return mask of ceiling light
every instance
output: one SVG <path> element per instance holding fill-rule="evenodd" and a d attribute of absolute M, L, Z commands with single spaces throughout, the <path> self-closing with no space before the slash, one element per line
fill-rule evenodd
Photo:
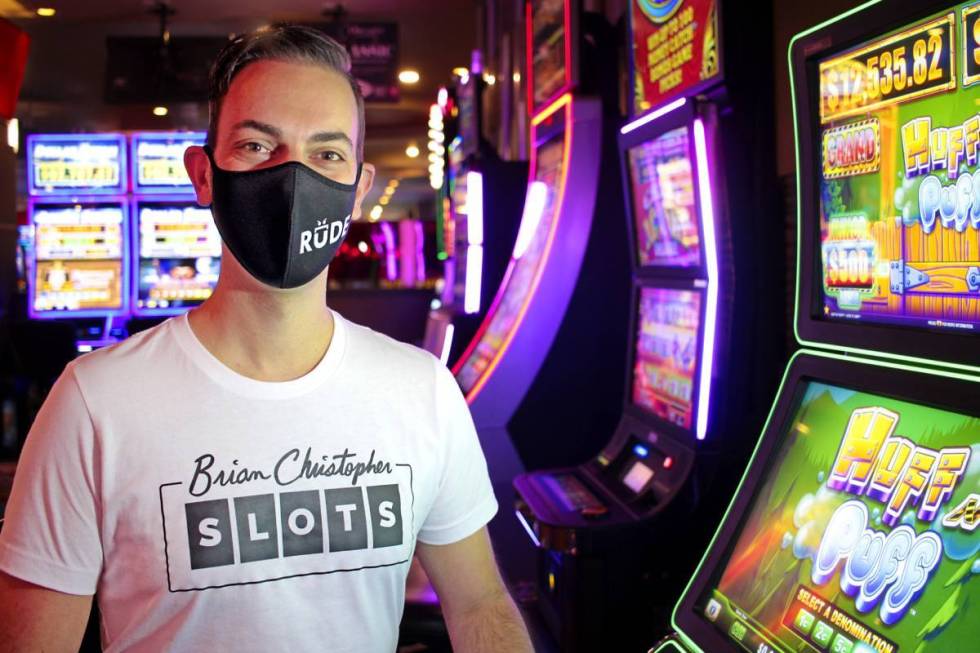
<path fill-rule="evenodd" d="M 437 103 L 440 109 L 444 109 L 448 105 L 449 99 L 448 90 L 444 87 L 440 87 L 437 96 Z"/>
<path fill-rule="evenodd" d="M 496 81 L 496 76 L 490 73 L 483 73 L 483 79 L 489 86 L 493 86 Z"/>
<path fill-rule="evenodd" d="M 380 198 L 378 202 L 381 206 L 385 206 L 389 203 L 390 199 L 390 197 L 386 195 Z"/>
<path fill-rule="evenodd" d="M 153 115 L 160 117 L 166 116 L 169 112 L 167 107 L 163 106 L 155 106 L 152 111 Z"/>
<path fill-rule="evenodd" d="M 399 186 L 400 182 L 397 178 L 393 178 L 389 181 L 388 186 L 389 186 L 393 189 L 397 188 Z"/>
<path fill-rule="evenodd" d="M 399 72 L 398 77 L 399 80 L 402 84 L 411 85 L 417 84 L 420 80 L 420 76 L 419 72 L 413 69 L 405 69 Z"/>
<path fill-rule="evenodd" d="M 359 251 L 362 253 L 367 253 L 369 248 L 368 247 L 367 243 L 364 241 L 360 241 L 357 246 Z"/>
<path fill-rule="evenodd" d="M 514 72 L 512 76 L 513 81 L 516 85 L 516 83 L 520 83 L 521 79 L 521 73 L 519 72 Z"/>
<path fill-rule="evenodd" d="M 46 7 L 41 7 L 36 10 L 37 15 L 41 17 L 52 17 L 56 14 L 56 10 L 54 8 Z"/>
<path fill-rule="evenodd" d="M 383 207 L 380 205 L 375 205 L 371 210 L 369 214 L 370 219 L 376 221 L 380 219 L 382 215 L 383 211 Z"/>
<path fill-rule="evenodd" d="M 405 151 L 406 156 L 410 158 L 417 158 L 420 154 L 420 150 L 418 146 L 413 143 L 408 146 Z"/>
<path fill-rule="evenodd" d="M 457 67 L 452 69 L 452 73 L 457 76 L 462 78 L 464 77 L 468 77 L 470 71 L 465 67 Z"/>

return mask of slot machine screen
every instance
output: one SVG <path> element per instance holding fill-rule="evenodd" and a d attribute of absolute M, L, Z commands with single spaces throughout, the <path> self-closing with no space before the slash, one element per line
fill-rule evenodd
<path fill-rule="evenodd" d="M 754 494 L 712 578 L 693 609 L 737 647 L 747 651 L 823 651 L 855 653 L 903 653 L 975 650 L 978 632 L 974 607 L 980 599 L 978 510 L 980 475 L 980 420 L 976 414 L 963 414 L 805 378 L 797 384 L 797 392 Z"/>
<path fill-rule="evenodd" d="M 900 326 L 950 333 L 973 333 L 980 327 L 980 64 L 980 4 L 963 3 L 816 61 L 820 90 L 814 108 L 820 160 L 815 170 L 819 192 L 819 252 L 814 258 L 819 274 L 820 297 L 813 307 L 815 320 Z"/>
<path fill-rule="evenodd" d="M 104 134 L 60 135 L 52 134 L 37 134 L 27 136 L 28 189 L 31 196 L 49 195 L 121 194 L 127 191 L 125 140 L 122 135 Z"/>
<path fill-rule="evenodd" d="M 568 48 L 566 41 L 569 37 L 565 12 L 565 0 L 531 0 L 528 5 L 530 34 L 528 56 L 530 56 L 532 108 L 536 109 L 544 105 L 564 88 L 568 83 L 571 63 L 567 58 Z"/>
<path fill-rule="evenodd" d="M 139 133 L 132 138 L 133 184 L 135 193 L 159 193 L 174 192 L 193 193 L 193 188 L 183 163 L 184 152 L 190 145 L 204 145 L 207 135 L 202 132 L 172 133 Z"/>
<path fill-rule="evenodd" d="M 639 293 L 631 393 L 632 403 L 661 419 L 691 430 L 695 401 L 695 376 L 697 371 L 702 297 L 701 292 L 692 290 L 646 287 L 641 287 Z"/>
<path fill-rule="evenodd" d="M 514 329 L 519 328 L 519 321 L 523 310 L 535 290 L 545 258 L 549 250 L 555 221 L 557 220 L 564 175 L 565 132 L 563 131 L 537 147 L 533 182 L 541 182 L 545 190 L 544 206 L 536 223 L 528 224 L 522 220 L 515 246 L 515 252 L 487 322 L 481 328 L 480 339 L 464 360 L 457 373 L 457 380 L 464 392 L 469 392 L 486 372 L 491 363 L 509 340 Z"/>
<path fill-rule="evenodd" d="M 125 209 L 121 204 L 100 204 L 78 205 L 43 204 L 34 206 L 31 215 L 35 236 L 33 282 L 29 300 L 32 317 L 52 317 L 90 312 L 94 315 L 118 312 L 124 308 Z"/>
<path fill-rule="evenodd" d="M 634 221 L 637 264 L 641 266 L 699 267 L 700 263 L 700 234 L 688 127 L 681 127 L 669 131 L 629 149 L 627 154 L 630 180 L 630 198 Z"/>
<path fill-rule="evenodd" d="M 159 203 L 137 203 L 138 243 L 138 271 L 135 308 L 137 313 L 178 311 L 199 304 L 210 297 L 217 282 L 220 269 L 221 240 L 209 209 L 185 202 Z"/>

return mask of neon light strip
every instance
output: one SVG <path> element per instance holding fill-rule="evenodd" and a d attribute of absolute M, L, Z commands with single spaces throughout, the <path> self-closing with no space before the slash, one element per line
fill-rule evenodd
<path fill-rule="evenodd" d="M 694 134 L 696 157 L 698 172 L 698 186 L 705 250 L 707 281 L 705 317 L 700 375 L 700 387 L 698 398 L 696 434 L 697 439 L 703 440 L 707 432 L 717 316 L 718 290 L 718 268 L 714 208 L 704 124 L 699 117 L 694 124 Z"/>
<path fill-rule="evenodd" d="M 447 365 L 450 354 L 455 328 L 453 324 L 448 323 L 444 332 L 444 338 L 440 355 L 440 359 L 443 365 Z"/>
<path fill-rule="evenodd" d="M 469 245 L 482 245 L 484 241 L 484 210 L 483 187 L 483 177 L 482 173 L 470 171 L 466 175 L 467 191 L 466 207 L 467 211 L 467 239 Z"/>
<path fill-rule="evenodd" d="M 674 101 L 623 126 L 620 131 L 624 135 L 629 133 L 647 124 L 684 106 L 687 100 L 686 96 Z"/>
<path fill-rule="evenodd" d="M 481 301 L 482 269 L 483 269 L 483 245 L 469 245 L 467 249 L 465 293 L 464 298 L 464 312 L 467 314 L 473 314 L 479 312 Z"/>
<path fill-rule="evenodd" d="M 556 236 L 563 208 L 573 135 L 572 95 L 567 92 L 531 119 L 533 143 L 534 130 L 537 126 L 562 108 L 566 106 L 564 141 L 560 182 L 553 208 L 555 216 L 536 271 L 520 309 L 511 327 L 493 358 L 474 385 L 466 395 L 467 402 L 472 403 L 492 375 L 496 367 L 505 355 L 515 335 L 521 326 L 532 299 L 537 291 L 542 273 L 547 264 L 553 243 Z M 505 273 L 504 279 L 484 322 L 453 370 L 455 375 L 470 358 L 490 325 L 500 303 L 508 290 L 510 278 L 518 259 L 512 258 Z M 536 150 L 532 148 L 529 179 L 533 179 L 536 172 Z"/>
<path fill-rule="evenodd" d="M 390 281 L 395 281 L 398 277 L 397 261 L 395 249 L 395 240 L 392 225 L 388 222 L 381 222 L 381 228 L 385 243 L 386 265 L 386 278 Z"/>
<path fill-rule="evenodd" d="M 533 530 L 520 510 L 515 510 L 515 513 L 519 522 L 523 527 L 534 544 L 537 549 L 541 547 L 540 541 L 533 531 Z"/>
<path fill-rule="evenodd" d="M 415 220 L 414 225 L 416 238 L 415 242 L 416 248 L 416 282 L 424 282 L 427 276 L 424 252 L 424 232 L 421 220 Z"/>
<path fill-rule="evenodd" d="M 526 251 L 541 220 L 547 201 L 547 187 L 545 183 L 540 181 L 531 181 L 528 186 L 524 211 L 521 221 L 512 256 L 515 260 L 521 258 Z"/>

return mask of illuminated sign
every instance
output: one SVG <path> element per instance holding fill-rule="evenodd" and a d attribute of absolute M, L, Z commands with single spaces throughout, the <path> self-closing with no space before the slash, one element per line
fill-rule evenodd
<path fill-rule="evenodd" d="M 633 111 L 635 116 L 641 114 L 704 83 L 708 83 L 718 77 L 721 70 L 717 0 L 632 0 L 631 6 L 633 82 L 634 92 Z"/>
<path fill-rule="evenodd" d="M 880 166 L 880 127 L 878 119 L 874 118 L 825 131 L 823 137 L 823 174 L 825 179 L 836 178 L 877 171 Z"/>
<path fill-rule="evenodd" d="M 91 193 L 121 193 L 126 191 L 124 136 L 109 134 L 88 134 L 84 135 L 33 135 L 28 137 L 28 166 L 30 193 L 34 195 L 75 195 Z"/>
<path fill-rule="evenodd" d="M 889 103 L 906 101 L 951 89 L 956 87 L 954 47 L 954 12 L 878 41 L 858 50 L 820 63 L 820 116 L 822 122 L 868 112 Z"/>
<path fill-rule="evenodd" d="M 132 150 L 134 188 L 137 192 L 142 191 L 167 192 L 167 191 L 192 192 L 192 186 L 183 163 L 184 153 L 188 146 L 205 144 L 206 136 L 202 131 L 192 133 L 153 133 L 139 134 L 133 137 Z"/>

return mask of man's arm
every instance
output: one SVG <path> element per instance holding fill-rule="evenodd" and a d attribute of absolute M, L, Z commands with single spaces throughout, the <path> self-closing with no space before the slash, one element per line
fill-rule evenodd
<path fill-rule="evenodd" d="M 419 542 L 417 554 L 439 597 L 454 649 L 458 653 L 529 653 L 533 651 L 526 627 L 516 606 L 505 588 L 495 561 L 486 528 L 482 528 L 472 535 L 449 545 L 429 545 Z"/>
<path fill-rule="evenodd" d="M 0 572 L 0 653 L 14 653 L 40 651 L 55 653 L 62 651 L 78 651 L 87 623 L 91 608 L 92 596 L 82 596 L 63 593 L 38 586 Z"/>

